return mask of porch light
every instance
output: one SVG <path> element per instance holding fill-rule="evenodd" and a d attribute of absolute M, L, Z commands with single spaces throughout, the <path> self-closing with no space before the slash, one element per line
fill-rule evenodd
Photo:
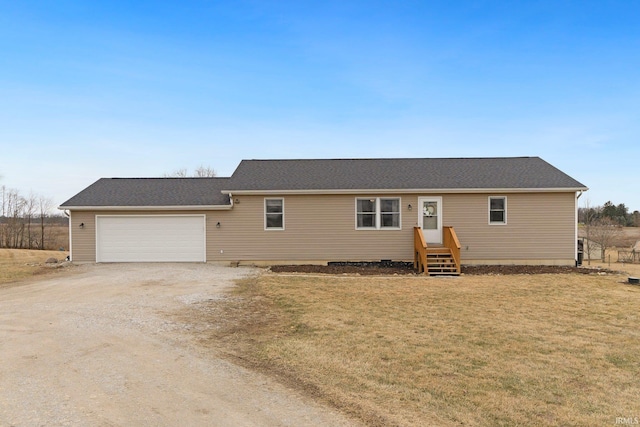
<path fill-rule="evenodd" d="M 410 204 L 408 204 L 408 210 L 411 211 L 412 209 L 412 205 Z"/>
<path fill-rule="evenodd" d="M 216 228 L 220 228 L 221 227 L 221 223 L 219 222 L 217 222 L 216 227 Z"/>
<path fill-rule="evenodd" d="M 79 228 L 84 229 L 85 225 L 83 222 L 79 224 Z"/>

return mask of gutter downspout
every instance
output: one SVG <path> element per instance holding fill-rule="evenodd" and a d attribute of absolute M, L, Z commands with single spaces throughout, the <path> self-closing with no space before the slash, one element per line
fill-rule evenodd
<path fill-rule="evenodd" d="M 575 225 L 574 246 L 575 244 L 574 251 L 574 255 L 576 266 L 578 266 L 578 237 L 579 233 L 578 232 L 579 218 L 578 214 L 579 208 L 578 201 L 584 192 L 583 190 L 579 190 L 577 193 L 575 201 L 576 205 L 575 206 Z"/>
<path fill-rule="evenodd" d="M 67 210 L 63 210 L 64 215 L 68 217 L 69 238 L 69 261 L 71 262 L 73 261 L 72 242 L 72 227 L 71 212 Z"/>

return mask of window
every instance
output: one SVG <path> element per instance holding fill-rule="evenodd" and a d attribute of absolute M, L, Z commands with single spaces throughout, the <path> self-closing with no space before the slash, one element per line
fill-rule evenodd
<path fill-rule="evenodd" d="M 265 199 L 265 230 L 284 230 L 284 199 Z"/>
<path fill-rule="evenodd" d="M 362 229 L 367 228 L 371 228 L 375 229 L 377 224 L 376 217 L 376 199 L 357 199 L 357 228 Z"/>
<path fill-rule="evenodd" d="M 356 201 L 356 229 L 401 229 L 400 212 L 401 205 L 400 198 L 358 198 Z"/>
<path fill-rule="evenodd" d="M 380 218 L 381 216 L 380 226 L 383 228 L 400 228 L 400 199 L 379 199 L 380 203 Z"/>
<path fill-rule="evenodd" d="M 506 197 L 489 197 L 489 224 L 506 224 Z"/>

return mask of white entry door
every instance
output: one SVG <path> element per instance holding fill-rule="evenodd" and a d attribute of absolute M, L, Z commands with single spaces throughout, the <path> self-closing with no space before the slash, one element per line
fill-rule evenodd
<path fill-rule="evenodd" d="M 427 243 L 442 244 L 442 197 L 419 197 L 419 224 L 423 231 L 423 234 Z"/>

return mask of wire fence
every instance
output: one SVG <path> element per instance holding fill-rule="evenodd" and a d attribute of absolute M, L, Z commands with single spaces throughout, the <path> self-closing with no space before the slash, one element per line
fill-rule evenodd
<path fill-rule="evenodd" d="M 619 250 L 618 253 L 618 262 L 627 263 L 640 263 L 640 251 L 632 250 Z"/>

